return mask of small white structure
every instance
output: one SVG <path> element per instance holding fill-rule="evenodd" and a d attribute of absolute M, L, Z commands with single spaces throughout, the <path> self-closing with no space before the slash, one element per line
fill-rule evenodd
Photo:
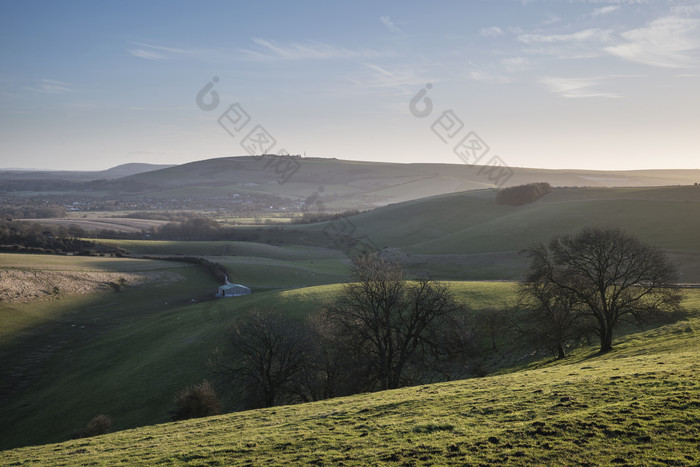
<path fill-rule="evenodd" d="M 226 276 L 225 281 L 226 283 L 218 288 L 217 297 L 235 297 L 250 294 L 251 292 L 250 288 L 243 285 L 230 283 Z"/>

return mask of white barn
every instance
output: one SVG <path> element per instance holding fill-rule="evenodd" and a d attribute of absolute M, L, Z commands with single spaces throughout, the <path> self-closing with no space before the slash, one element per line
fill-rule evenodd
<path fill-rule="evenodd" d="M 243 285 L 230 283 L 228 282 L 224 285 L 218 287 L 218 297 L 235 297 L 250 294 L 251 292 L 250 288 Z"/>

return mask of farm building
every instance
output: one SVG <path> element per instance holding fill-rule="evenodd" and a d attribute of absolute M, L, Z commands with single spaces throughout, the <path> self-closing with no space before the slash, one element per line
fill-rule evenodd
<path fill-rule="evenodd" d="M 233 297 L 246 295 L 251 293 L 251 289 L 243 285 L 230 283 L 228 281 L 226 284 L 219 287 L 217 296 L 222 297 Z"/>

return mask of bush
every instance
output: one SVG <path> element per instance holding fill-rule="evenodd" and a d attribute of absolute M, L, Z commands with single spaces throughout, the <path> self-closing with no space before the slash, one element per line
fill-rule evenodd
<path fill-rule="evenodd" d="M 91 419 L 86 428 L 80 431 L 73 435 L 73 438 L 82 438 L 96 436 L 106 434 L 110 432 L 111 424 L 111 420 L 109 416 L 105 415 L 99 415 Z"/>
<path fill-rule="evenodd" d="M 208 381 L 204 380 L 203 382 L 197 385 L 193 385 L 183 390 L 176 395 L 174 400 L 175 408 L 171 414 L 172 420 L 181 420 L 204 417 L 219 414 L 221 411 L 221 405 L 214 389 Z"/>
<path fill-rule="evenodd" d="M 519 206 L 533 202 L 552 191 L 552 187 L 547 183 L 544 182 L 540 183 L 533 183 L 506 188 L 499 190 L 496 200 L 497 204 Z"/>

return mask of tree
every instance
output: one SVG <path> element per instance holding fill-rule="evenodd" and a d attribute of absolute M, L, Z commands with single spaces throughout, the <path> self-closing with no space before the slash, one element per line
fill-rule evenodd
<path fill-rule="evenodd" d="M 351 270 L 353 282 L 346 284 L 342 293 L 335 301 L 324 308 L 323 317 L 329 324 L 326 328 L 334 330 L 334 342 L 345 351 L 341 353 L 356 363 L 349 370 L 365 379 L 368 388 L 393 389 L 404 383 L 406 370 L 410 364 L 425 358 L 440 358 L 440 342 L 433 338 L 439 334 L 434 329 L 460 308 L 444 285 L 425 279 L 410 283 L 405 280 L 400 264 L 375 254 L 355 258 Z"/>
<path fill-rule="evenodd" d="M 553 351 L 559 360 L 566 357 L 565 347 L 567 342 L 582 337 L 587 329 L 587 318 L 583 304 L 575 293 L 559 286 L 548 279 L 548 267 L 539 264 L 532 267 L 526 281 L 520 283 L 520 291 L 521 303 L 528 315 L 525 330 L 526 334 L 537 344 Z M 546 252 L 539 252 L 538 256 L 531 252 L 531 256 L 539 258 L 546 257 Z M 541 245 L 533 248 L 538 249 L 545 248 Z"/>
<path fill-rule="evenodd" d="M 193 418 L 205 417 L 221 413 L 221 405 L 214 389 L 207 380 L 203 380 L 200 384 L 190 386 L 176 394 L 174 401 L 175 408 L 171 413 L 172 420 L 183 420 Z"/>
<path fill-rule="evenodd" d="M 227 363 L 220 353 L 214 363 L 215 369 L 232 377 L 236 383 L 241 385 L 250 406 L 259 407 L 270 407 L 280 403 L 303 399 L 298 393 L 297 381 L 304 371 L 307 363 L 309 350 L 306 333 L 300 324 L 284 318 L 279 314 L 270 310 L 259 311 L 254 309 L 247 317 L 232 326 L 229 333 L 229 341 L 232 357 Z"/>
<path fill-rule="evenodd" d="M 675 274 L 675 269 L 666 256 L 660 249 L 642 244 L 637 238 L 619 229 L 586 228 L 574 236 L 556 237 L 551 240 L 548 246 L 538 245 L 530 249 L 532 261 L 524 286 L 531 296 L 536 299 L 537 288 L 551 296 L 548 300 L 557 308 L 580 304 L 585 313 L 590 316 L 600 337 L 600 353 L 612 350 L 613 331 L 622 318 L 629 316 L 639 319 L 652 312 L 678 309 L 681 295 L 671 287 Z"/>
<path fill-rule="evenodd" d="M 539 183 L 533 183 L 505 188 L 499 190 L 496 197 L 496 203 L 506 205 L 519 206 L 533 202 L 552 191 L 551 184 L 544 182 Z"/>

